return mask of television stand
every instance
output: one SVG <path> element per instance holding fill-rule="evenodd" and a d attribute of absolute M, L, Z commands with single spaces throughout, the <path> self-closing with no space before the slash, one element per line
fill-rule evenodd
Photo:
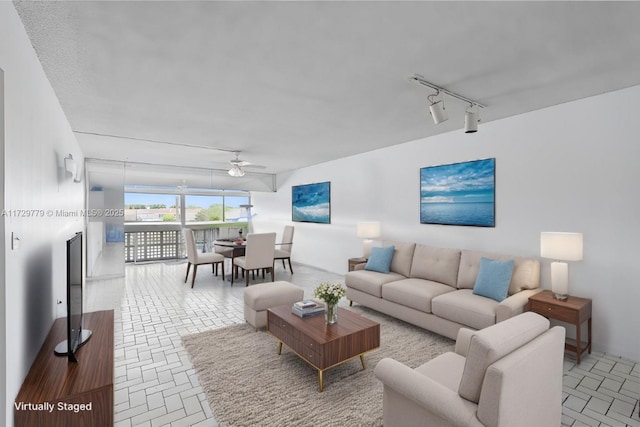
<path fill-rule="evenodd" d="M 113 390 L 114 376 L 114 317 L 113 310 L 84 313 L 82 325 L 93 331 L 91 339 L 74 353 L 78 363 L 71 362 L 66 358 L 54 356 L 54 347 L 67 337 L 67 318 L 56 319 L 47 337 L 29 371 L 15 400 L 14 411 L 14 423 L 15 427 L 50 426 L 113 426 L 114 400 Z"/>
<path fill-rule="evenodd" d="M 68 340 L 64 340 L 57 345 L 54 349 L 54 354 L 57 356 L 69 356 L 68 345 Z M 77 347 L 78 350 L 82 345 L 84 345 L 91 336 L 93 331 L 86 329 L 82 328 L 78 346 Z M 78 361 L 74 359 L 73 361 Z"/>

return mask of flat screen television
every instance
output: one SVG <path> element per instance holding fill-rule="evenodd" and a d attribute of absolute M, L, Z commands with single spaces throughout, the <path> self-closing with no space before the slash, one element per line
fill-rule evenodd
<path fill-rule="evenodd" d="M 79 232 L 66 242 L 67 292 L 67 339 L 59 343 L 54 350 L 55 354 L 61 356 L 68 356 L 69 361 L 77 362 L 75 355 L 77 349 L 87 341 L 91 335 L 91 331 L 82 328 L 83 314 L 83 291 L 84 279 L 83 256 L 83 233 Z"/>

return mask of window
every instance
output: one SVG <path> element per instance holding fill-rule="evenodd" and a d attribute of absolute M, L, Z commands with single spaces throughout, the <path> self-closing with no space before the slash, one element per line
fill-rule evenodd
<path fill-rule="evenodd" d="M 228 222 L 249 222 L 248 213 L 246 207 L 250 201 L 248 197 L 226 196 L 225 199 L 225 206 L 226 210 L 225 221 Z"/>
<path fill-rule="evenodd" d="M 204 222 L 225 223 L 229 222 L 238 223 L 248 223 L 247 210 L 241 206 L 249 204 L 249 197 L 237 196 L 217 196 L 195 195 L 185 195 L 185 223 L 196 222 Z"/>
<path fill-rule="evenodd" d="M 181 199 L 180 195 L 170 194 L 140 193 L 125 193 L 124 197 L 125 213 L 125 222 L 181 222 Z"/>
<path fill-rule="evenodd" d="M 233 238 L 248 231 L 248 213 L 246 207 L 250 202 L 249 193 L 244 192 L 203 189 L 190 189 L 190 193 L 179 188 L 145 187 L 125 187 L 125 257 L 127 262 L 136 261 L 145 261 L 180 257 L 184 255 L 184 248 L 181 229 L 185 225 L 193 229 L 197 244 L 211 252 L 214 240 Z"/>
<path fill-rule="evenodd" d="M 187 195 L 185 196 L 185 222 L 224 222 L 224 197 L 220 196 Z"/>

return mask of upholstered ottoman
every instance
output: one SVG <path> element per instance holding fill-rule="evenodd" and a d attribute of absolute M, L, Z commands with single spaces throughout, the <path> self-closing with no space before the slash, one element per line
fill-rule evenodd
<path fill-rule="evenodd" d="M 302 300 L 304 296 L 304 290 L 290 283 L 285 281 L 277 281 L 261 283 L 244 288 L 244 319 L 256 329 L 266 327 L 267 317 L 267 309 L 273 307 L 286 304 L 291 305 L 296 302 Z"/>

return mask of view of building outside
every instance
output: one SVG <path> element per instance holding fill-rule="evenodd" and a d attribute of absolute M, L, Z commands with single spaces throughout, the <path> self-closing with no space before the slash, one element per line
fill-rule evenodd
<path fill-rule="evenodd" d="M 185 214 L 185 222 L 205 222 L 209 221 L 222 222 L 224 221 L 224 204 L 222 196 L 185 195 L 185 205 L 186 209 Z"/>
<path fill-rule="evenodd" d="M 247 216 L 246 209 L 241 208 L 239 205 L 248 204 L 250 198 L 246 197 L 186 195 L 185 200 L 186 211 L 185 218 L 185 222 L 204 222 L 208 221 L 225 222 L 247 222 Z"/>
<path fill-rule="evenodd" d="M 249 204 L 249 196 L 232 196 L 192 195 L 186 194 L 184 198 L 184 223 L 203 222 L 217 222 L 221 223 L 228 222 L 248 222 L 247 211 L 240 206 Z M 181 204 L 182 196 L 173 194 L 137 193 L 125 193 L 125 222 L 181 222 Z"/>
<path fill-rule="evenodd" d="M 180 222 L 180 195 L 162 194 L 129 193 L 125 193 L 125 222 Z"/>

